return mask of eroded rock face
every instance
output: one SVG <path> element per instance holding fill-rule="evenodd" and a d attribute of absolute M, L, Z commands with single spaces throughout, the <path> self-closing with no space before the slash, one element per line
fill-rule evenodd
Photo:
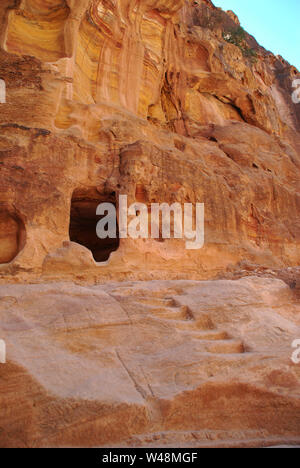
<path fill-rule="evenodd" d="M 290 361 L 293 350 L 291 343 L 299 332 L 300 308 L 292 290 L 280 280 L 253 277 L 234 281 L 176 281 L 113 283 L 102 286 L 76 286 L 70 283 L 57 283 L 37 285 L 8 285 L 0 287 L 0 322 L 2 337 L 7 342 L 8 362 L 1 369 L 0 389 L 1 447 L 124 446 L 256 446 L 298 443 L 300 418 L 299 389 L 300 367 Z"/>
<path fill-rule="evenodd" d="M 1 268 L 2 278 L 49 277 L 122 278 L 210 278 L 245 259 L 251 262 L 279 268 L 299 264 L 300 210 L 299 185 L 299 109 L 291 100 L 292 82 L 298 72 L 282 59 L 274 57 L 259 46 L 251 36 L 247 36 L 247 47 L 256 47 L 258 60 L 249 60 L 238 47 L 225 41 L 221 33 L 238 25 L 235 15 L 215 8 L 211 2 L 151 0 L 11 1 L 7 0 L 0 6 L 1 20 L 0 78 L 6 80 L 7 104 L 0 104 L 1 203 L 13 207 L 25 221 L 26 243 L 19 255 L 9 254 L 10 264 Z M 83 187 L 99 193 L 99 200 L 108 201 L 114 198 L 117 206 L 120 194 L 128 194 L 129 202 L 142 201 L 149 205 L 154 202 L 205 202 L 206 246 L 199 251 L 187 252 L 183 241 L 170 239 L 164 242 L 121 239 L 119 250 L 112 255 L 108 264 L 99 268 L 87 252 L 88 240 L 81 248 L 81 257 L 85 257 L 83 271 L 73 268 L 68 251 L 68 242 L 79 238 L 70 234 L 72 194 Z M 96 258 L 104 259 L 107 255 L 99 253 Z"/>
<path fill-rule="evenodd" d="M 266 51 L 247 34 L 241 48 L 226 41 L 223 34 L 240 25 L 236 14 L 216 8 L 207 0 L 2 0 L 0 7 L 0 78 L 6 83 L 6 103 L 0 104 L 0 337 L 7 343 L 7 363 L 0 367 L 0 447 L 103 446 L 250 446 L 300 443 L 299 366 L 291 361 L 293 340 L 300 338 L 299 280 L 300 246 L 300 107 L 292 102 L 293 82 L 299 72 L 282 59 Z M 128 195 L 128 202 L 155 203 L 205 203 L 205 245 L 201 250 L 187 251 L 184 239 L 121 239 L 101 241 L 96 238 L 96 205 L 101 202 L 112 203 L 118 209 L 119 195 Z"/>

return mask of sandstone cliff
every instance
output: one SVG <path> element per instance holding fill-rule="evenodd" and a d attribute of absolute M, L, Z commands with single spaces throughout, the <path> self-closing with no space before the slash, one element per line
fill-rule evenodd
<path fill-rule="evenodd" d="M 0 4 L 0 79 L 6 83 L 6 103 L 0 104 L 0 336 L 7 344 L 7 364 L 0 364 L 0 447 L 125 446 L 258 446 L 300 442 L 300 366 L 291 361 L 293 341 L 300 338 L 299 268 L 300 255 L 300 104 L 292 103 L 293 83 L 300 73 L 281 58 L 267 51 L 249 34 L 241 32 L 236 14 L 221 11 L 209 0 L 2 0 Z M 128 202 L 205 203 L 205 245 L 201 250 L 186 251 L 184 239 L 121 239 L 100 241 L 95 235 L 97 205 L 102 201 L 118 205 L 119 195 L 128 195 Z"/>
<path fill-rule="evenodd" d="M 261 48 L 251 36 L 247 35 L 242 48 L 222 38 L 237 25 L 237 17 L 214 7 L 210 1 L 167 0 L 85 0 L 77 1 L 5 0 L 0 7 L 1 34 L 0 75 L 7 85 L 7 104 L 0 104 L 1 146 L 1 223 L 0 252 L 2 278 L 24 278 L 80 276 L 101 279 L 110 278 L 210 278 L 246 259 L 251 263 L 280 268 L 299 264 L 300 210 L 299 186 L 299 140 L 300 110 L 291 100 L 293 78 L 298 77 L 296 68 Z M 182 241 L 170 239 L 163 242 L 121 240 L 120 246 L 98 246 L 99 253 L 93 257 L 86 248 L 68 242 L 75 240 L 93 250 L 94 241 L 80 237 L 79 217 L 91 220 L 95 205 L 101 201 L 118 201 L 118 195 L 126 193 L 131 201 L 156 202 L 205 202 L 205 248 L 188 254 Z M 105 259 L 116 247 L 108 265 L 97 266 L 94 259 Z"/>

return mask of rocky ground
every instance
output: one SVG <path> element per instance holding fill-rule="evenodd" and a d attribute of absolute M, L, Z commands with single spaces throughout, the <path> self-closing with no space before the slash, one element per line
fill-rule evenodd
<path fill-rule="evenodd" d="M 164 281 L 112 283 L 100 286 L 82 286 L 71 283 L 57 283 L 34 285 L 11 285 L 0 288 L 0 330 L 7 344 L 8 363 L 1 366 L 0 392 L 1 398 L 1 446 L 34 447 L 65 446 L 263 446 L 299 443 L 300 411 L 300 366 L 292 363 L 292 343 L 300 334 L 300 298 L 282 280 L 254 277 L 237 280 L 200 281 Z"/>

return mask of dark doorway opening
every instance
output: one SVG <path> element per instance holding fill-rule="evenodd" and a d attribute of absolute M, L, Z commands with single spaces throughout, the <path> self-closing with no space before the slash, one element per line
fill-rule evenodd
<path fill-rule="evenodd" d="M 97 224 L 102 217 L 95 214 L 99 203 L 112 203 L 116 208 L 116 198 L 115 193 L 102 195 L 94 188 L 92 189 L 79 189 L 74 191 L 71 202 L 70 223 L 69 233 L 71 241 L 83 245 L 91 251 L 96 262 L 104 262 L 108 260 L 110 256 L 110 254 L 118 249 L 120 243 L 119 238 L 118 225 L 117 228 L 117 238 L 113 239 L 109 238 L 105 239 L 101 239 L 97 236 L 96 229 Z"/>

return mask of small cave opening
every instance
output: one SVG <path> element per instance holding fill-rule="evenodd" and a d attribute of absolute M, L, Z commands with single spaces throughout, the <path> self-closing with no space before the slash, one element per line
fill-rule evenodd
<path fill-rule="evenodd" d="M 17 255 L 22 251 L 25 245 L 26 241 L 26 231 L 24 223 L 19 215 L 14 212 L 16 211 L 5 208 L 0 208 L 0 264 L 5 264 L 9 263 L 14 260 Z"/>
<path fill-rule="evenodd" d="M 106 215 L 100 216 L 96 214 L 98 205 L 102 203 L 112 203 L 116 208 L 116 197 L 115 192 L 108 194 L 100 194 L 95 187 L 91 189 L 79 189 L 74 191 L 71 202 L 69 232 L 70 240 L 86 247 L 92 252 L 93 257 L 96 262 L 104 262 L 108 260 L 110 256 L 110 254 L 118 249 L 120 244 L 119 235 L 119 230 L 117 224 L 117 238 L 112 238 L 100 239 L 97 235 L 96 228 L 98 222 Z"/>

